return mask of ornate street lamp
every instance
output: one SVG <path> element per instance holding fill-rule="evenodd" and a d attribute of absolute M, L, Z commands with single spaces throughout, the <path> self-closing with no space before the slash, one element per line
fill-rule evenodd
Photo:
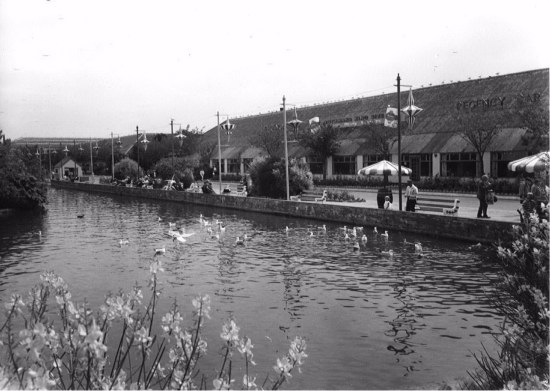
<path fill-rule="evenodd" d="M 398 105 L 397 109 L 398 113 L 397 117 L 398 139 L 398 173 L 399 195 L 399 210 L 402 210 L 402 192 L 401 185 L 402 185 L 401 172 L 401 111 L 407 115 L 409 124 L 409 129 L 412 130 L 414 123 L 416 115 L 422 111 L 422 109 L 414 105 L 414 100 L 412 96 L 412 86 L 408 85 L 402 85 L 405 86 L 410 87 L 410 90 L 408 102 L 408 106 L 401 110 L 400 103 L 400 95 L 401 79 L 399 73 L 397 76 L 397 95 Z"/>
<path fill-rule="evenodd" d="M 284 134 L 285 156 L 285 163 L 286 185 L 286 199 L 290 201 L 289 182 L 289 175 L 288 152 L 287 130 L 286 111 L 286 99 L 284 95 L 283 96 L 282 110 L 283 112 L 283 126 Z"/>
<path fill-rule="evenodd" d="M 218 157 L 219 171 L 218 176 L 219 174 L 219 193 L 222 194 L 222 178 L 221 174 L 222 172 L 221 167 L 222 169 L 221 160 L 221 145 L 220 126 L 219 117 L 220 115 L 218 111 L 217 113 L 217 120 L 218 124 L 217 128 L 218 132 L 218 152 L 219 156 Z M 232 130 L 234 129 L 235 125 L 230 123 L 229 121 L 229 117 L 226 113 L 227 119 L 223 126 L 224 130 L 227 132 L 228 138 L 231 133 L 232 135 Z"/>
<path fill-rule="evenodd" d="M 299 125 L 304 121 L 302 121 L 298 119 L 296 107 L 294 105 L 294 119 L 290 121 L 288 121 L 288 125 L 292 126 L 295 139 L 297 139 Z"/>
<path fill-rule="evenodd" d="M 111 169 L 112 175 L 112 179 L 114 182 L 114 147 L 113 132 L 111 132 L 112 156 L 112 171 Z M 118 134 L 117 133 L 118 139 L 116 143 L 117 145 L 117 152 L 120 147 L 122 143 L 120 139 L 120 135 Z"/>

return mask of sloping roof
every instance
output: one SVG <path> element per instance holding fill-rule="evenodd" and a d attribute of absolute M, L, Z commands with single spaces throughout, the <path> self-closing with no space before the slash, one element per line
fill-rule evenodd
<path fill-rule="evenodd" d="M 74 166 L 75 165 L 75 161 L 70 157 L 66 156 L 68 157 L 65 157 L 60 161 L 56 164 L 55 164 L 54 168 L 60 168 L 68 164 L 69 164 L 72 166 Z M 77 167 L 81 167 L 77 162 L 76 164 Z"/>
<path fill-rule="evenodd" d="M 366 140 L 364 139 L 345 139 L 341 141 L 338 151 L 334 154 L 340 156 L 355 155 L 357 151 Z"/>
<path fill-rule="evenodd" d="M 247 147 L 241 154 L 241 158 L 246 159 L 252 159 L 263 154 L 265 154 L 261 148 L 255 147 Z"/>
<path fill-rule="evenodd" d="M 417 117 L 411 140 L 406 148 L 413 151 L 412 146 L 420 146 L 423 152 L 439 152 L 439 146 L 453 147 L 448 143 L 450 136 L 425 136 L 426 145 L 421 145 L 417 138 L 422 134 L 458 133 L 460 124 L 453 117 L 465 107 L 483 106 L 483 100 L 494 105 L 502 104 L 502 108 L 512 108 L 521 96 L 540 99 L 548 107 L 549 69 L 541 69 L 473 80 L 463 81 L 414 89 L 415 104 L 424 109 Z M 381 122 L 387 106 L 397 107 L 397 92 L 297 108 L 298 118 L 304 122 L 300 128 L 305 129 L 308 118 L 319 117 L 321 122 L 329 122 L 337 126 L 359 124 L 364 120 Z M 229 145 L 248 145 L 249 136 L 265 126 L 283 124 L 283 114 L 279 110 L 268 113 L 229 119 L 235 126 Z M 366 139 L 359 128 L 351 126 L 342 130 L 346 139 Z M 206 141 L 217 143 L 217 126 L 203 134 Z M 410 91 L 403 89 L 400 96 L 403 107 Z M 287 113 L 287 121 L 294 118 L 294 107 L 289 107 Z M 368 150 L 369 146 L 359 145 L 355 152 L 359 153 L 364 150 Z M 519 127 L 509 119 L 505 126 L 509 128 Z M 289 130 L 289 138 L 292 139 L 292 132 Z M 349 146 L 350 151 L 354 148 Z"/>

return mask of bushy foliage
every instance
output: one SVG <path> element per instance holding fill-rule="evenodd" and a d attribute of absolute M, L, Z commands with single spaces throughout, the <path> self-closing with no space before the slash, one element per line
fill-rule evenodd
<path fill-rule="evenodd" d="M 257 158 L 251 163 L 249 172 L 252 183 L 251 189 L 247 189 L 250 195 L 274 198 L 286 198 L 286 180 L 285 178 L 286 172 L 284 159 L 273 157 L 263 158 Z M 292 158 L 289 162 L 289 191 L 290 195 L 297 195 L 302 191 L 313 187 L 312 175 L 309 171 L 309 167 L 306 163 Z"/>
<path fill-rule="evenodd" d="M 267 376 L 261 384 L 252 373 L 253 360 L 252 341 L 239 335 L 240 329 L 233 318 L 223 324 L 221 333 L 223 362 L 218 370 L 200 369 L 200 359 L 207 353 L 207 343 L 202 334 L 205 323 L 210 317 L 210 299 L 208 295 L 198 296 L 192 300 L 192 319 L 186 322 L 176 302 L 161 319 L 159 334 L 152 332 L 157 317 L 156 308 L 160 299 L 159 275 L 163 270 L 160 260 L 154 258 L 150 265 L 150 299 L 144 303 L 142 289 L 136 285 L 129 293 L 108 294 L 98 310 L 94 312 L 86 302 L 76 303 L 63 279 L 51 272 L 42 274 L 40 283 L 33 288 L 26 297 L 14 294 L 5 305 L 5 321 L 0 324 L 0 351 L 3 359 L 0 365 L 0 389 L 198 389 L 228 389 L 232 387 L 246 389 L 270 388 L 277 389 L 290 378 L 294 369 L 299 370 L 306 356 L 306 342 L 300 336 L 292 340 L 287 354 L 277 360 L 274 368 L 275 376 Z M 236 360 L 239 355 L 244 361 L 241 374 Z M 48 308 L 53 304 L 57 310 L 56 315 Z M 206 378 L 208 373 L 216 373 L 215 378 Z"/>
<path fill-rule="evenodd" d="M 151 168 L 156 172 L 156 176 L 164 180 L 171 179 L 183 184 L 185 188 L 188 188 L 195 180 L 194 172 L 198 166 L 198 161 L 179 157 L 174 159 L 174 165 L 172 170 L 172 158 L 165 158 L 161 159 Z"/>
<path fill-rule="evenodd" d="M 550 318 L 549 297 L 549 250 L 548 221 L 544 220 L 540 222 L 537 216 L 533 214 L 529 219 L 525 219 L 523 225 L 514 227 L 513 241 L 509 246 L 498 246 L 498 256 L 501 262 L 503 271 L 501 280 L 496 289 L 496 308 L 505 316 L 501 326 L 501 334 L 496 337 L 500 350 L 498 357 L 492 357 L 485 352 L 477 359 L 481 369 L 471 375 L 474 381 L 474 386 L 481 389 L 549 389 L 549 322 Z"/>
<path fill-rule="evenodd" d="M 129 158 L 124 158 L 119 162 L 115 164 L 114 169 L 114 174 L 115 178 L 120 180 L 124 179 L 128 177 L 132 179 L 137 179 L 139 175 L 138 172 L 138 166 L 137 162 Z"/>
<path fill-rule="evenodd" d="M 32 171 L 39 172 L 39 167 L 34 167 L 38 164 L 26 156 L 21 150 L 11 147 L 11 143 L 0 143 L 0 208 L 33 209 L 43 209 L 47 201 L 47 189 L 45 183 L 38 180 Z"/>

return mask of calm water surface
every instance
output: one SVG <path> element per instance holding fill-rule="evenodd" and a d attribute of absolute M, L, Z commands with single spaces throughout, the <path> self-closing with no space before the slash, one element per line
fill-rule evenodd
<path fill-rule="evenodd" d="M 387 240 L 373 233 L 373 227 L 364 227 L 369 241 L 354 252 L 353 241 L 345 241 L 341 224 L 327 224 L 327 231 L 319 230 L 320 222 L 166 202 L 120 198 L 116 196 L 50 189 L 48 212 L 40 216 L 25 214 L 0 214 L 0 301 L 5 302 L 12 292 L 24 293 L 39 280 L 40 273 L 52 269 L 67 281 L 76 301 L 88 300 L 94 307 L 101 303 L 107 291 L 127 290 L 137 282 L 145 284 L 155 248 L 166 246 L 166 253 L 162 258 L 165 270 L 161 275 L 163 286 L 160 313 L 166 313 L 175 298 L 182 305 L 184 316 L 191 317 L 190 299 L 199 294 L 210 294 L 212 301 L 212 317 L 205 330 L 209 348 L 204 364 L 212 371 L 220 367 L 219 346 L 222 321 L 233 316 L 241 328 L 241 334 L 251 337 L 257 365 L 253 370 L 261 380 L 288 348 L 288 342 L 298 334 L 307 338 L 309 355 L 303 367 L 303 374 L 296 374 L 284 387 L 292 389 L 390 389 L 416 388 L 465 375 L 476 366 L 472 353 L 480 352 L 482 342 L 490 351 L 495 348 L 491 335 L 500 319 L 493 309 L 488 297 L 497 268 L 484 249 L 472 248 L 466 243 L 391 232 Z M 174 244 L 167 235 L 168 222 L 174 222 L 195 234 L 184 244 Z M 219 241 L 211 236 L 198 220 L 201 213 L 209 220 L 220 219 L 227 226 Z M 422 241 L 425 256 L 418 259 L 412 246 L 403 242 Z M 251 238 L 245 246 L 236 246 L 235 238 L 246 233 Z M 129 238 L 129 246 L 119 246 L 119 239 Z M 379 253 L 392 249 L 394 257 Z"/>

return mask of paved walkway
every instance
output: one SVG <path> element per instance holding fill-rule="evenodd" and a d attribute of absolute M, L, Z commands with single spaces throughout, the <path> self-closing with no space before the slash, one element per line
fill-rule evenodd
<path fill-rule="evenodd" d="M 488 214 L 492 220 L 514 222 L 519 223 L 519 215 L 516 210 L 520 207 L 519 198 L 514 196 L 498 196 L 498 201 L 494 204 L 488 206 Z M 461 201 L 458 216 L 459 217 L 476 219 L 479 202 L 475 194 L 463 193 L 452 193 L 424 192 L 420 191 L 420 195 L 425 194 L 431 196 L 439 196 L 452 199 L 457 198 Z M 345 191 L 352 195 L 356 198 L 365 200 L 365 202 L 339 202 L 334 204 L 346 205 L 358 207 L 377 208 L 377 189 L 332 189 L 327 189 L 332 192 L 339 191 Z M 394 210 L 399 210 L 398 195 L 397 190 L 392 190 L 394 198 Z M 406 203 L 406 199 L 402 196 L 402 210 L 404 211 Z M 414 213 L 440 214 L 442 213 L 418 211 Z"/>
<path fill-rule="evenodd" d="M 521 207 L 518 196 L 501 196 L 497 194 L 498 200 L 495 204 L 488 206 L 488 214 L 492 220 L 503 221 L 518 223 L 520 222 L 517 210 Z M 355 207 L 374 208 L 378 208 L 377 203 L 377 188 L 335 188 L 327 187 L 328 192 L 346 192 L 356 198 L 366 200 L 363 202 L 327 202 L 329 204 L 343 205 Z M 420 195 L 425 194 L 431 196 L 441 196 L 445 198 L 457 198 L 461 201 L 457 217 L 477 219 L 477 211 L 479 206 L 479 202 L 475 194 L 467 193 L 456 193 L 422 192 L 420 189 Z M 396 189 L 392 189 L 394 200 L 394 210 L 399 210 L 399 206 Z M 441 213 L 420 211 L 414 213 L 421 213 L 441 215 Z M 402 196 L 402 210 L 405 211 L 406 199 Z M 213 188 L 218 194 L 219 186 L 218 182 L 215 182 Z M 236 189 L 236 183 L 230 183 L 232 188 Z M 223 188 L 228 183 L 223 182 Z"/>

